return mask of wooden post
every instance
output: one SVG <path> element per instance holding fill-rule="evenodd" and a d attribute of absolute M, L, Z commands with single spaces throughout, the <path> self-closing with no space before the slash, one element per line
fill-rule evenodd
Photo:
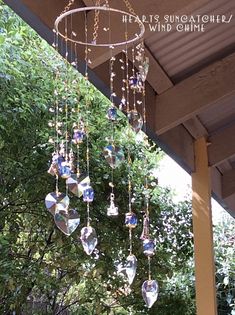
<path fill-rule="evenodd" d="M 195 141 L 195 167 L 196 171 L 192 175 L 192 196 L 193 218 L 194 246 L 195 266 L 196 288 L 196 299 L 197 315 L 217 315 L 216 293 L 214 260 L 213 241 L 212 213 L 211 210 L 211 182 L 210 169 L 208 166 L 207 144 L 205 138 L 201 138 Z"/>

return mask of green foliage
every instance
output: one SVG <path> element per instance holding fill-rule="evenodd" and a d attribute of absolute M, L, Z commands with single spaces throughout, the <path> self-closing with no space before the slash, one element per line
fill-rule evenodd
<path fill-rule="evenodd" d="M 144 306 L 140 291 L 141 285 L 147 276 L 147 261 L 142 252 L 139 237 L 141 230 L 141 223 L 136 229 L 134 235 L 134 251 L 138 259 L 138 272 L 130 294 L 126 295 L 126 285 L 121 277 L 117 276 L 114 266 L 114 261 L 120 261 L 128 255 L 127 240 L 129 231 L 123 226 L 124 214 L 128 209 L 127 180 L 128 165 L 124 163 L 115 173 L 116 201 L 121 211 L 119 219 L 107 219 L 106 212 L 109 192 L 110 170 L 102 155 L 102 149 L 108 142 L 104 139 L 110 135 L 110 126 L 105 116 L 109 103 L 93 86 L 87 87 L 82 77 L 70 67 L 44 42 L 5 6 L 0 5 L 0 102 L 1 106 L 0 127 L 0 265 L 0 314 L 7 314 L 62 314 L 64 310 L 76 315 L 107 314 L 129 314 L 129 306 L 135 314 L 155 314 L 160 311 L 164 314 L 194 314 L 193 307 L 194 293 L 184 291 L 173 286 L 174 278 L 188 268 L 188 261 L 192 256 L 192 245 L 190 204 L 186 202 L 177 205 L 172 202 L 170 192 L 158 186 L 156 178 L 151 171 L 157 167 L 162 154 L 155 145 L 144 138 L 137 140 L 134 134 L 127 140 L 128 129 L 125 116 L 120 113 L 118 123 L 115 129 L 115 137 L 124 150 L 130 149 L 132 158 L 132 178 L 135 202 L 134 206 L 140 222 L 142 221 L 144 179 L 147 173 L 149 180 L 151 201 L 150 206 L 153 236 L 157 239 L 157 252 L 152 263 L 152 275 L 160 282 L 160 300 L 149 312 Z M 48 140 L 51 135 L 47 124 L 51 117 L 48 109 L 54 104 L 55 74 L 59 66 L 61 75 L 56 87 L 61 95 L 64 90 L 64 77 L 67 72 L 70 77 L 69 95 L 71 103 L 79 101 L 82 110 L 84 106 L 84 99 L 89 96 L 90 112 L 91 178 L 97 196 L 91 209 L 92 223 L 96 230 L 99 238 L 98 252 L 90 258 L 82 251 L 78 230 L 70 237 L 65 237 L 54 225 L 53 219 L 44 207 L 44 198 L 50 192 L 54 191 L 54 179 L 46 173 L 52 150 Z M 73 205 L 80 209 L 82 226 L 85 224 L 86 211 L 84 204 L 71 196 Z M 85 149 L 81 147 L 81 157 L 85 156 Z"/>
<path fill-rule="evenodd" d="M 234 239 L 235 222 L 227 214 L 223 219 L 215 228 L 214 234 L 215 236 L 216 269 L 217 294 L 218 308 L 218 314 L 221 315 L 229 314 L 234 315 L 235 313 L 235 237 Z"/>

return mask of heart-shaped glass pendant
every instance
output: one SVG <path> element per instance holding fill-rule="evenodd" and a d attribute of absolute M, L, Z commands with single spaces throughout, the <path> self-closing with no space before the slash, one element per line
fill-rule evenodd
<path fill-rule="evenodd" d="M 82 228 L 81 233 L 80 239 L 82 243 L 83 248 L 87 255 L 91 255 L 95 248 L 98 242 L 97 235 L 95 229 L 90 226 L 88 226 Z"/>
<path fill-rule="evenodd" d="M 104 156 L 109 165 L 114 169 L 118 167 L 123 162 L 125 157 L 124 158 L 124 153 L 122 149 L 118 147 L 111 144 L 104 148 Z"/>
<path fill-rule="evenodd" d="M 139 112 L 135 110 L 131 110 L 128 114 L 128 119 L 129 123 L 132 127 L 135 132 L 137 133 L 142 129 L 143 125 L 143 119 Z"/>
<path fill-rule="evenodd" d="M 82 174 L 79 176 L 76 174 L 72 174 L 66 181 L 66 185 L 67 183 L 68 188 L 72 193 L 78 197 L 80 197 L 83 195 L 83 191 L 90 185 L 90 178 L 86 175 L 88 174 Z"/>
<path fill-rule="evenodd" d="M 55 211 L 59 209 L 62 210 L 67 211 L 69 205 L 69 201 L 70 201 L 68 196 L 62 193 L 60 193 L 52 192 L 47 195 L 45 199 L 45 203 L 46 207 L 51 214 L 54 215 L 55 215 Z"/>
<path fill-rule="evenodd" d="M 54 217 L 55 223 L 60 230 L 66 235 L 70 236 L 76 229 L 80 223 L 80 219 L 79 215 L 75 209 L 71 209 L 67 211 L 65 210 L 60 210 L 57 208 L 55 212 L 55 216 Z"/>
<path fill-rule="evenodd" d="M 136 255 L 129 255 L 126 260 L 126 264 L 125 269 L 129 284 L 131 285 L 132 284 L 136 274 L 137 266 L 137 260 L 135 256 Z"/>
<path fill-rule="evenodd" d="M 142 288 L 142 295 L 145 302 L 148 308 L 151 308 L 156 301 L 158 297 L 159 289 L 159 288 L 158 284 L 156 280 L 147 280 L 143 283 Z"/>

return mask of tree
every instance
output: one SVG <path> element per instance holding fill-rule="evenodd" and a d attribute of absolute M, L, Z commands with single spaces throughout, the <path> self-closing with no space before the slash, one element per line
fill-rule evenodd
<path fill-rule="evenodd" d="M 159 281 L 160 287 L 159 302 L 149 311 L 145 308 L 140 291 L 141 285 L 147 276 L 147 261 L 143 254 L 139 238 L 141 231 L 141 223 L 135 231 L 134 250 L 138 259 L 138 270 L 136 278 L 129 295 L 122 277 L 117 276 L 114 266 L 114 262 L 128 256 L 127 240 L 128 232 L 124 225 L 124 213 L 127 212 L 128 196 L 126 191 L 128 166 L 125 162 L 115 173 L 116 200 L 121 211 L 120 218 L 112 220 L 105 215 L 108 202 L 110 169 L 103 157 L 102 150 L 110 133 L 110 126 L 105 116 L 110 102 L 90 84 L 89 93 L 82 77 L 72 68 L 67 66 L 64 60 L 60 57 L 5 5 L 1 4 L 0 35 L 0 87 L 2 92 L 0 96 L 1 111 L 0 122 L 0 201 L 0 263 L 1 267 L 0 280 L 0 314 L 64 314 L 67 310 L 71 314 L 129 314 L 130 307 L 135 314 L 147 313 L 154 314 L 158 311 L 164 314 L 187 315 L 194 314 L 193 291 L 186 295 L 184 291 L 174 286 L 169 286 L 176 273 L 188 269 L 188 261 L 192 256 L 191 211 L 190 203 L 173 204 L 170 191 L 159 187 L 155 178 L 151 173 L 158 163 L 162 153 L 154 144 L 143 137 L 138 142 L 133 132 L 130 140 L 126 136 L 128 127 L 125 116 L 119 113 L 119 120 L 115 130 L 116 137 L 125 151 L 129 147 L 133 161 L 131 175 L 134 187 L 135 207 L 140 223 L 142 219 L 144 177 L 148 174 L 151 190 L 151 224 L 154 236 L 157 240 L 157 251 L 152 264 L 152 275 Z M 92 208 L 92 223 L 97 231 L 99 240 L 98 251 L 91 257 L 86 256 L 79 241 L 79 230 L 73 233 L 71 237 L 65 237 L 55 226 L 52 218 L 45 208 L 44 199 L 48 193 L 54 191 L 54 179 L 47 174 L 48 162 L 51 156 L 52 148 L 48 141 L 50 134 L 48 122 L 51 118 L 48 109 L 54 104 L 54 75 L 59 66 L 61 74 L 58 87 L 63 92 L 64 84 L 63 76 L 69 71 L 71 80 L 70 91 L 72 99 L 78 100 L 83 110 L 85 97 L 89 94 L 90 108 L 90 116 L 91 178 L 96 194 L 95 202 Z M 71 196 L 72 204 L 78 208 L 81 215 L 81 226 L 85 223 L 86 211 L 83 202 Z M 81 157 L 85 156 L 85 148 L 81 149 Z"/>
<path fill-rule="evenodd" d="M 229 315 L 227 314 L 235 315 L 235 255 L 234 251 L 235 247 L 235 240 L 234 235 L 235 223 L 233 219 L 228 215 L 224 215 L 222 219 L 219 223 L 214 230 L 215 251 L 216 257 L 216 274 L 217 290 L 218 312 L 219 315 Z"/>

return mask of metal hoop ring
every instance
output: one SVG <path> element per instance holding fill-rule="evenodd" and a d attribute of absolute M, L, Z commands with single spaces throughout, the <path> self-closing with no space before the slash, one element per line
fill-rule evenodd
<path fill-rule="evenodd" d="M 138 41 L 144 36 L 145 31 L 145 27 L 142 21 L 136 16 L 127 12 L 112 8 L 106 7 L 101 7 L 94 6 L 90 7 L 84 7 L 71 10 L 64 13 L 57 18 L 54 24 L 54 28 L 55 28 L 57 34 L 58 34 L 63 38 L 69 41 L 80 45 L 89 46 L 104 47 L 108 47 L 112 46 L 114 47 L 126 45 L 137 42 Z M 88 42 L 78 41 L 72 39 L 67 37 L 59 31 L 59 25 L 66 16 L 72 15 L 79 12 L 91 11 L 95 11 L 93 10 L 108 11 L 115 12 L 129 17 L 134 19 L 134 23 L 137 23 L 139 27 L 140 31 L 138 35 L 135 36 L 137 37 L 132 38 L 127 41 L 114 43 L 100 43 L 100 44 Z"/>

